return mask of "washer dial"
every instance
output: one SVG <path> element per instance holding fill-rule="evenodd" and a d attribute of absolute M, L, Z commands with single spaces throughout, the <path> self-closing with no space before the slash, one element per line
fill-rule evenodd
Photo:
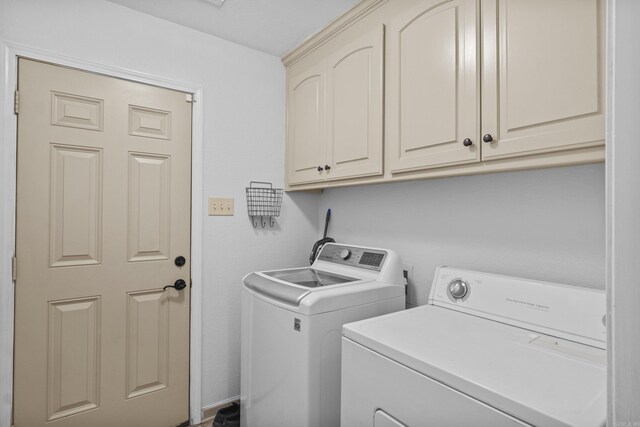
<path fill-rule="evenodd" d="M 468 293 L 469 287 L 468 283 L 460 279 L 455 279 L 450 282 L 448 286 L 448 290 L 450 295 L 455 299 L 461 299 L 465 297 Z"/>

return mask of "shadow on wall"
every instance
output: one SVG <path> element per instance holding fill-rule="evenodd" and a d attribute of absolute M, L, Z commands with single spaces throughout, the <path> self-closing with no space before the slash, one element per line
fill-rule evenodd
<path fill-rule="evenodd" d="M 605 164 L 581 166 L 470 176 L 325 190 L 320 199 L 319 215 L 332 208 L 331 234 L 340 242 L 381 247 L 396 250 L 407 264 L 414 265 L 409 298 L 413 306 L 426 303 L 436 266 L 445 265 L 603 289 L 605 284 Z"/>

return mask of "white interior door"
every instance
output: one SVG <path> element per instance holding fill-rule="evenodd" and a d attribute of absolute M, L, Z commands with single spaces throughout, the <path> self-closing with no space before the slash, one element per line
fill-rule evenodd
<path fill-rule="evenodd" d="M 14 422 L 16 427 L 45 425 L 84 426 L 171 426 L 188 420 L 189 346 L 191 107 L 184 93 L 20 58 L 19 63 L 20 110 L 18 120 L 17 232 L 16 245 L 17 262 L 14 389 Z M 183 279 L 186 289 L 162 288 Z M 181 267 L 175 259 L 181 255 L 186 261 Z"/>

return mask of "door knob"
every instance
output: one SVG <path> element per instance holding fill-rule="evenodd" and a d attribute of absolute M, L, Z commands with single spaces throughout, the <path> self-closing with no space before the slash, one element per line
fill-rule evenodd
<path fill-rule="evenodd" d="M 186 260 L 183 256 L 179 256 L 175 258 L 174 262 L 176 266 L 181 267 L 185 265 L 186 264 Z"/>
<path fill-rule="evenodd" d="M 163 288 L 163 290 L 166 290 L 168 288 L 174 288 L 179 291 L 185 289 L 187 285 L 186 286 L 186 282 L 182 279 L 179 279 L 175 281 L 173 285 L 168 285 Z"/>
<path fill-rule="evenodd" d="M 468 147 L 472 145 L 473 143 L 471 139 L 467 138 L 463 141 L 463 145 L 466 147 Z"/>
<path fill-rule="evenodd" d="M 323 170 L 322 166 L 318 166 L 317 169 L 317 171 L 321 172 Z"/>
<path fill-rule="evenodd" d="M 486 134 L 483 136 L 483 140 L 485 143 L 489 143 L 493 141 L 493 138 L 491 134 Z"/>

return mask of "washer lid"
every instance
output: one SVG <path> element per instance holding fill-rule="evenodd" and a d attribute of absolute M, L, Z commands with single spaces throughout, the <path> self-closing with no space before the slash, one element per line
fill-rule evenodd
<path fill-rule="evenodd" d="M 264 295 L 270 298 L 281 302 L 287 304 L 298 306 L 301 300 L 310 293 L 310 291 L 302 288 L 290 286 L 267 278 L 257 273 L 251 273 L 243 278 L 243 284 L 249 289 L 259 294 Z"/>
<path fill-rule="evenodd" d="M 323 271 L 309 267 L 310 268 L 291 269 L 262 272 L 266 275 L 278 279 L 282 281 L 309 288 L 313 288 L 353 282 L 357 281 L 362 279 L 342 275 L 332 272 Z"/>
<path fill-rule="evenodd" d="M 606 350 L 549 336 L 490 320 L 464 314 L 438 306 L 427 305 L 409 310 L 345 325 L 343 331 L 345 337 L 410 368 L 530 424 L 537 425 L 561 425 L 604 426 L 606 415 Z"/>

